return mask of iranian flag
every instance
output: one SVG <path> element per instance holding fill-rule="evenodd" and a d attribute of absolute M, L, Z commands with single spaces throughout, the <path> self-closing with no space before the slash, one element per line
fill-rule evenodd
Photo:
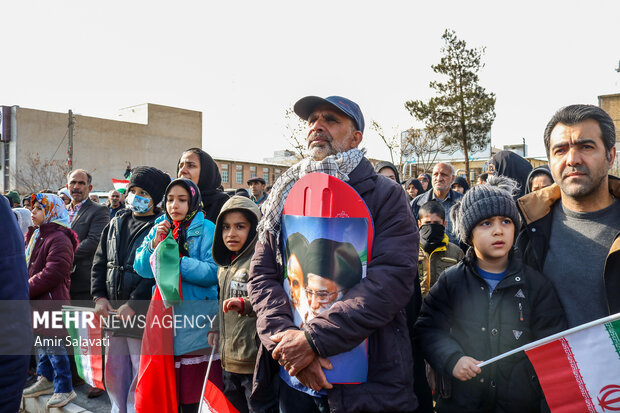
<path fill-rule="evenodd" d="M 129 181 L 127 180 L 122 180 L 112 179 L 112 184 L 113 182 L 114 189 L 122 193 L 124 193 L 126 190 L 129 183 Z"/>
<path fill-rule="evenodd" d="M 547 401 L 552 412 L 605 412 L 620 411 L 620 319 L 591 326 L 585 329 L 569 334 L 526 352 L 536 371 Z"/>
<path fill-rule="evenodd" d="M 214 352 L 212 350 L 208 366 L 203 385 L 203 388 L 198 413 L 240 413 L 225 396 L 219 388 L 209 380 L 209 375 L 213 360 Z"/>
<path fill-rule="evenodd" d="M 99 316 L 93 313 L 92 309 L 66 306 L 63 309 L 63 315 L 64 323 L 70 335 L 74 350 L 74 356 L 78 373 L 90 386 L 105 390 L 103 382 L 103 331 Z M 92 320 L 92 322 L 83 322 L 86 320 Z"/>
<path fill-rule="evenodd" d="M 479 368 L 521 351 L 525 351 L 535 369 L 549 407 L 553 413 L 569 413 L 620 412 L 620 313 L 581 325 L 525 345 L 478 364 Z"/>

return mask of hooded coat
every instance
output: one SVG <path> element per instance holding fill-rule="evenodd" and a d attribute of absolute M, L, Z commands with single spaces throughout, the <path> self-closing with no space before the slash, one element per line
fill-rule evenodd
<path fill-rule="evenodd" d="M 526 183 L 525 191 L 525 195 L 531 193 L 532 179 L 536 176 L 541 174 L 545 174 L 550 178 L 552 183 L 554 182 L 554 179 L 552 175 L 548 166 L 549 165 L 543 165 L 533 169 L 528 175 Z"/>
<path fill-rule="evenodd" d="M 194 152 L 192 149 L 192 152 L 197 154 L 200 160 L 200 171 L 199 180 L 197 185 L 200 191 L 203 205 L 202 209 L 205 213 L 207 219 L 214 223 L 215 222 L 222 207 L 229 198 L 227 194 L 220 190 L 221 184 L 221 177 L 218 166 L 210 155 L 201 150 Z M 178 175 L 178 165 L 177 167 L 177 177 Z M 179 165 L 180 160 L 176 163 Z"/>
<path fill-rule="evenodd" d="M 495 175 L 508 177 L 516 181 L 519 185 L 518 192 L 512 197 L 516 200 L 525 194 L 525 190 L 529 173 L 532 171 L 532 166 L 528 161 L 519 155 L 511 151 L 505 151 L 500 151 L 493 156 L 490 162 L 495 166 Z"/>
<path fill-rule="evenodd" d="M 213 257 L 215 262 L 219 267 L 218 275 L 219 289 L 219 328 L 220 332 L 219 347 L 222 368 L 229 372 L 240 374 L 253 374 L 258 350 L 257 342 L 258 338 L 256 330 L 256 314 L 253 310 L 252 304 L 248 296 L 247 286 L 250 270 L 250 264 L 257 238 L 256 227 L 260 218 L 260 211 L 257 205 L 247 197 L 235 196 L 225 203 L 217 219 L 213 245 Z M 250 233 L 242 250 L 231 259 L 233 254 L 224 243 L 222 235 L 223 216 L 227 213 L 236 210 L 246 210 L 252 218 Z M 223 313 L 223 301 L 234 297 L 242 297 L 244 304 L 242 314 L 238 315 L 235 311 Z"/>

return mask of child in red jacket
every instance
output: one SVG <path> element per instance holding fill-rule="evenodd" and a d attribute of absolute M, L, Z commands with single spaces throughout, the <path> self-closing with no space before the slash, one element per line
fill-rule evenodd
<path fill-rule="evenodd" d="M 73 264 L 74 252 L 78 243 L 76 234 L 69 227 L 68 213 L 63 202 L 58 196 L 51 194 L 34 194 L 31 199 L 33 227 L 30 227 L 26 236 L 26 260 L 28 267 L 30 300 L 51 300 L 56 301 L 69 300 L 70 275 Z M 77 397 L 73 389 L 68 355 L 63 345 L 47 345 L 45 338 L 38 337 L 35 343 L 39 357 L 37 373 L 40 377 L 36 383 L 24 390 L 23 397 L 36 397 L 54 393 L 47 403 L 48 408 L 64 406 Z"/>

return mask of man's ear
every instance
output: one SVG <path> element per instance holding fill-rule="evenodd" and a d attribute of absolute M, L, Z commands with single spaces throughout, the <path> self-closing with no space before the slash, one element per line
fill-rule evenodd
<path fill-rule="evenodd" d="M 89 185 L 89 192 L 91 192 L 93 187 L 92 185 Z"/>
<path fill-rule="evenodd" d="M 447 225 L 447 220 L 444 220 L 443 223 L 444 229 Z"/>
<path fill-rule="evenodd" d="M 613 165 L 615 160 L 616 154 L 616 148 L 617 147 L 613 146 L 610 151 L 610 158 L 609 167 L 611 168 Z"/>
<path fill-rule="evenodd" d="M 350 150 L 359 146 L 363 138 L 363 135 L 361 131 L 357 130 L 353 132 L 352 137 Z"/>
<path fill-rule="evenodd" d="M 421 220 L 418 219 L 417 222 L 419 228 L 421 225 L 422 225 Z"/>

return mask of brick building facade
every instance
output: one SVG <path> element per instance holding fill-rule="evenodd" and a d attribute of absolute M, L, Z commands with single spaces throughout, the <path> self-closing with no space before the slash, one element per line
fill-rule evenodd
<path fill-rule="evenodd" d="M 231 189 L 248 188 L 247 180 L 254 177 L 262 177 L 265 181 L 267 186 L 271 186 L 290 165 L 264 162 L 256 162 L 225 158 L 213 158 L 217 164 L 222 178 L 222 185 L 224 189 Z"/>

